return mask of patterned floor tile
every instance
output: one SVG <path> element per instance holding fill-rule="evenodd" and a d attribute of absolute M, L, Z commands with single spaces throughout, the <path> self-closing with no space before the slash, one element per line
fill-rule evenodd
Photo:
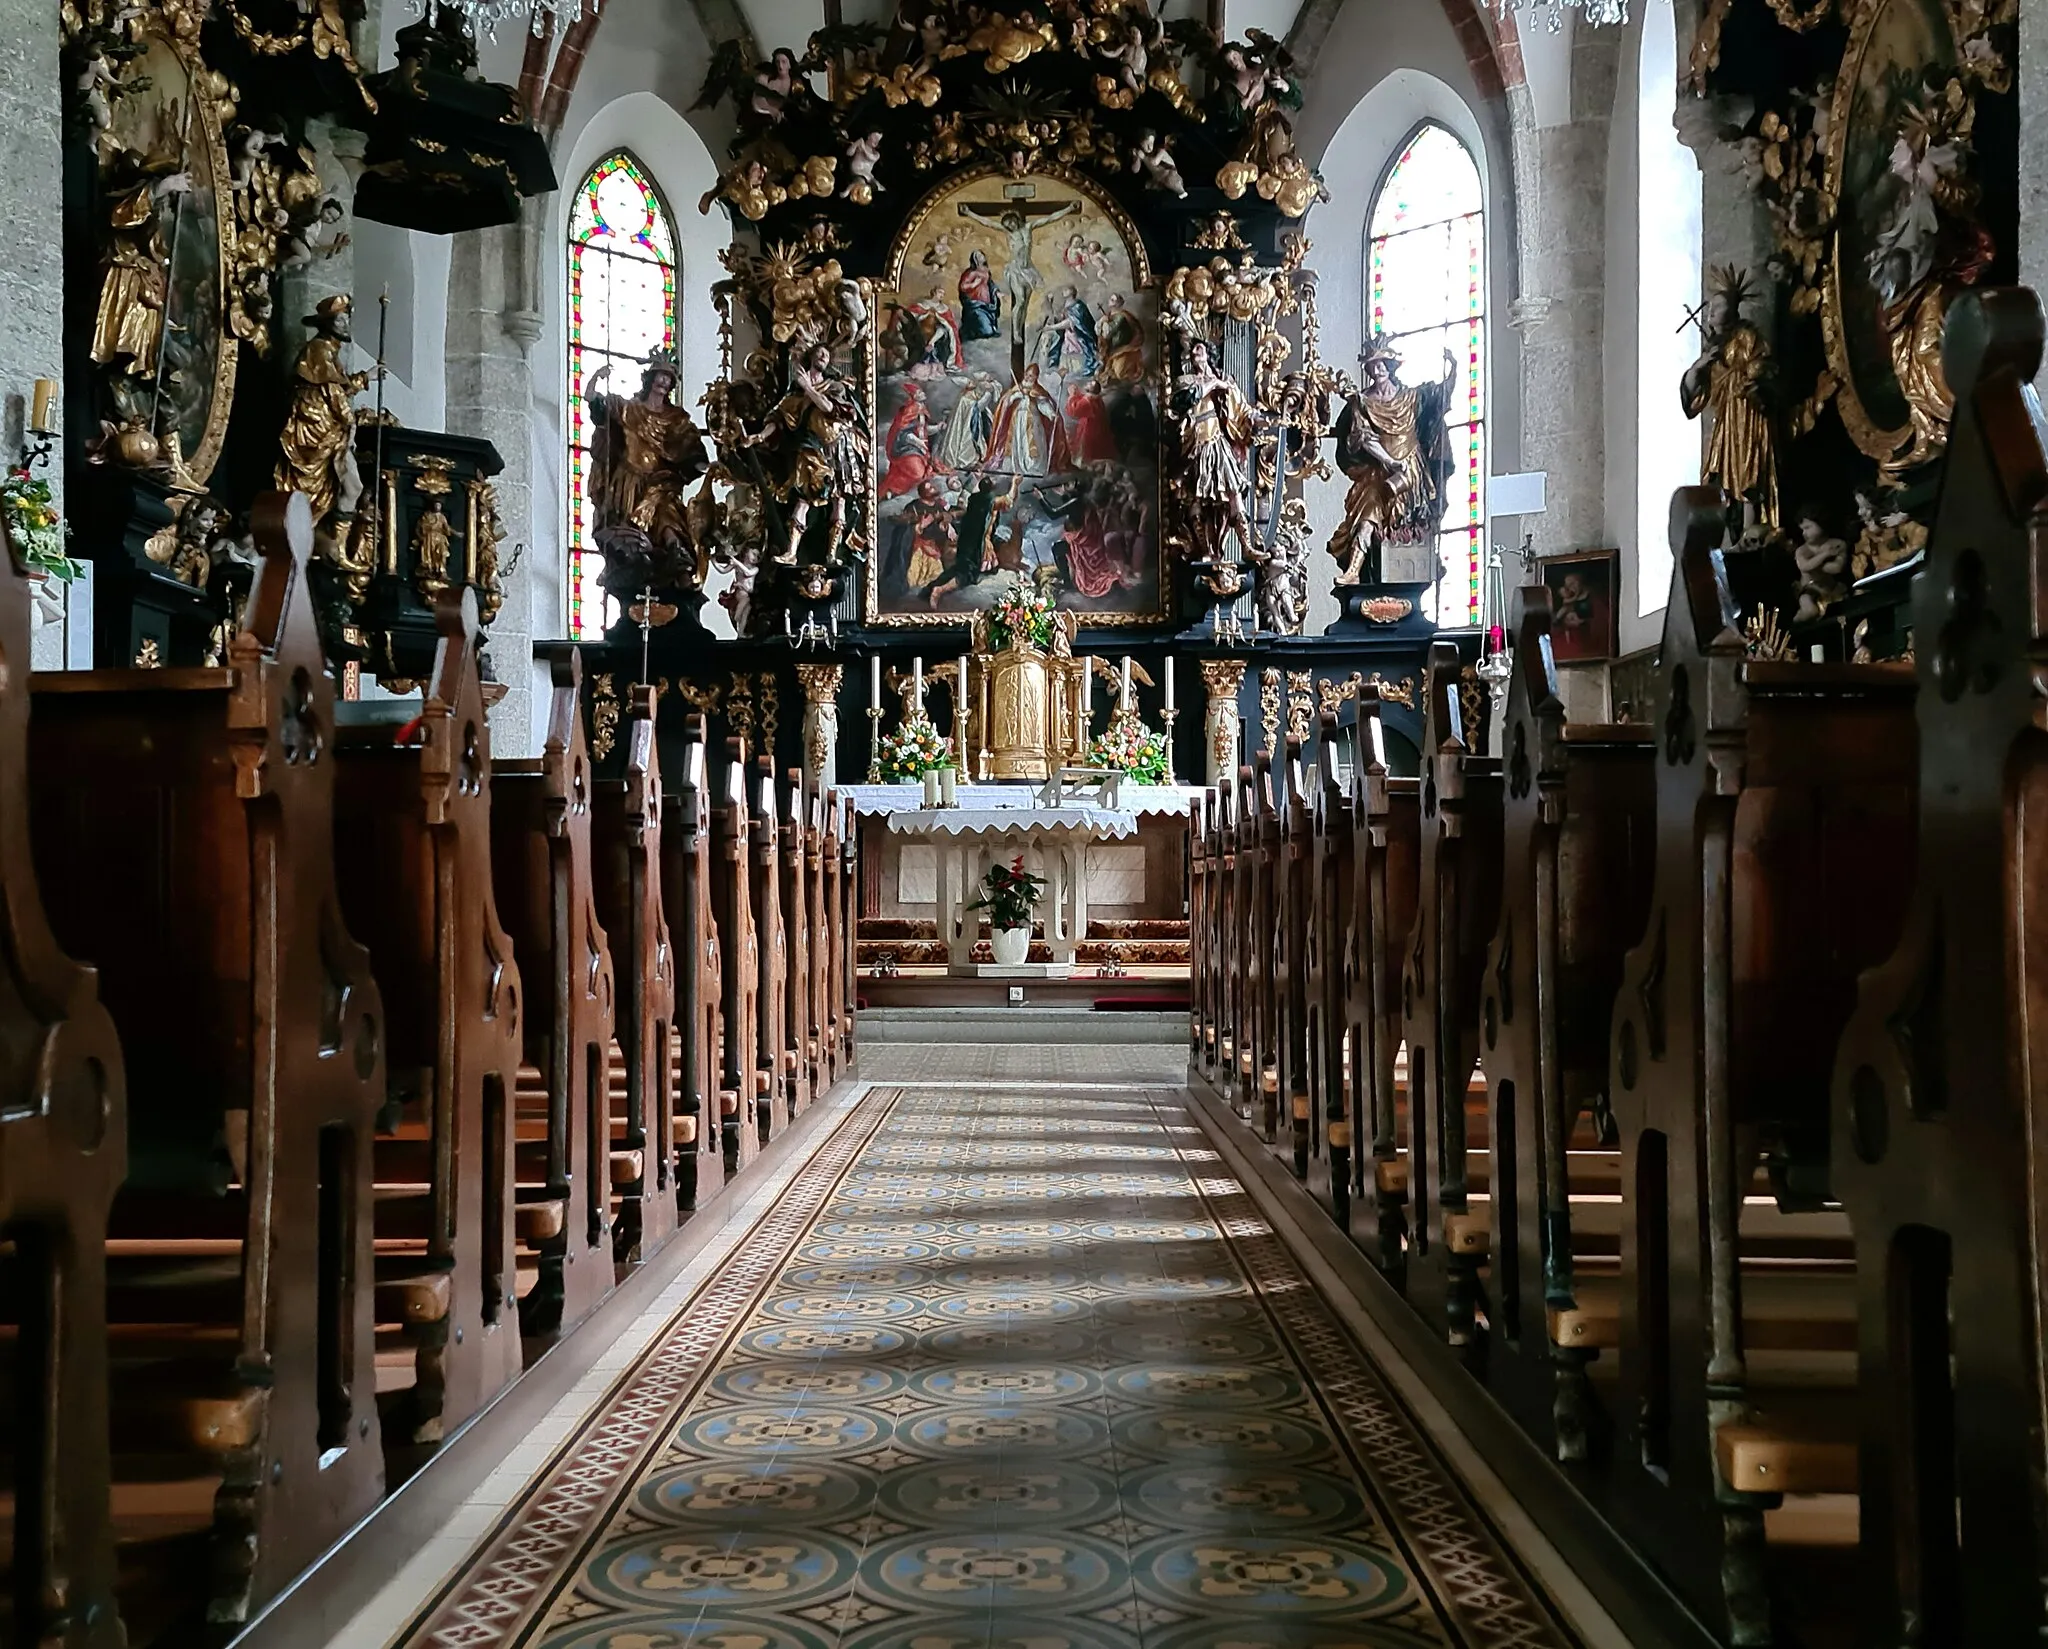
<path fill-rule="evenodd" d="M 935 1087 L 878 1093 L 845 1121 L 746 1246 L 697 1294 L 403 1641 L 432 1649 L 1279 1649 L 1558 1646 L 1574 1643 L 1170 1093 Z"/>

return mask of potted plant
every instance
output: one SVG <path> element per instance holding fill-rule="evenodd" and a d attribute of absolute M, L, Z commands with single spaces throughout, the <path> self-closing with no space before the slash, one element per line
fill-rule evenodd
<path fill-rule="evenodd" d="M 983 895 L 968 908 L 989 911 L 995 960 L 999 965 L 1018 966 L 1027 960 L 1031 936 L 1033 907 L 1044 892 L 1044 880 L 1027 872 L 1020 854 L 1007 866 L 992 864 L 983 877 Z"/>
<path fill-rule="evenodd" d="M 23 569 L 31 579 L 67 582 L 82 576 L 82 565 L 65 554 L 66 526 L 55 507 L 48 481 L 35 476 L 26 466 L 14 466 L 0 480 L 0 517 L 4 517 L 8 537 Z"/>

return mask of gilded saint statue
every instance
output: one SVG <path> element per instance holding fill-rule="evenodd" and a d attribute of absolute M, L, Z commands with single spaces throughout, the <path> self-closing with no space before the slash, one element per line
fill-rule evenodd
<path fill-rule="evenodd" d="M 869 433 L 863 409 L 853 386 L 834 366 L 831 347 L 819 342 L 791 358 L 789 390 L 771 412 L 764 427 L 748 436 L 749 445 L 766 446 L 771 453 L 772 492 L 784 510 L 785 541 L 776 561 L 796 565 L 814 507 L 825 506 L 829 513 L 828 533 L 815 561 L 836 564 L 843 546 L 861 550 L 867 545 L 851 540 L 848 528 L 848 500 L 864 496 L 872 483 Z"/>
<path fill-rule="evenodd" d="M 344 348 L 351 336 L 351 300 L 346 294 L 326 297 L 304 321 L 313 333 L 301 350 L 293 372 L 290 406 L 279 438 L 282 454 L 273 479 L 278 491 L 302 491 L 310 501 L 316 526 L 326 522 L 330 515 L 353 516 L 363 486 L 353 446 L 357 419 L 352 398 L 369 384 L 369 372 L 349 373 L 343 366 Z"/>
<path fill-rule="evenodd" d="M 1194 560 L 1237 560 L 1255 544 L 1250 525 L 1255 413 L 1238 380 L 1216 366 L 1207 340 L 1195 337 L 1187 346 L 1187 366 L 1175 387 L 1182 495 L 1190 525 Z"/>
<path fill-rule="evenodd" d="M 637 598 L 644 589 L 696 591 L 706 572 L 704 551 L 694 541 L 686 492 L 710 467 L 704 438 L 688 411 L 674 402 L 680 372 L 673 354 L 658 349 L 644 362 L 639 393 L 630 396 L 602 391 L 611 364 L 600 365 L 582 387 L 592 426 L 594 543 L 605 559 L 599 583 L 623 605 Z"/>
<path fill-rule="evenodd" d="M 1701 478 L 1741 500 L 1753 511 L 1752 524 L 1767 534 L 1775 532 L 1780 521 L 1776 434 L 1772 415 L 1773 361 L 1759 330 L 1742 317 L 1742 305 L 1751 292 L 1748 276 L 1730 265 L 1712 270 L 1700 318 L 1703 352 L 1681 379 L 1681 399 L 1688 418 L 1712 414 Z"/>
<path fill-rule="evenodd" d="M 1360 359 L 1361 388 L 1349 396 L 1334 428 L 1338 464 L 1349 480 L 1344 519 L 1328 548 L 1340 565 L 1339 585 L 1357 584 L 1365 578 L 1367 558 L 1389 545 L 1426 550 L 1426 566 L 1415 568 L 1425 580 L 1435 577 L 1435 543 L 1444 513 L 1444 490 L 1454 469 L 1446 421 L 1458 364 L 1446 350 L 1442 378 L 1408 388 L 1399 381 L 1400 355 L 1384 334 L 1375 334 Z M 1379 579 L 1383 582 L 1416 582 L 1399 576 L 1382 555 Z"/>

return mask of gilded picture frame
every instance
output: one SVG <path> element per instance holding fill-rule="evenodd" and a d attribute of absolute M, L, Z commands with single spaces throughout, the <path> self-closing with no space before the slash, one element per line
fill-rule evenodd
<path fill-rule="evenodd" d="M 893 237 L 876 296 L 871 396 L 875 455 L 868 513 L 876 534 L 863 579 L 862 615 L 872 625 L 915 629 L 964 628 L 1021 572 L 1092 627 L 1157 624 L 1171 611 L 1171 578 L 1160 520 L 1158 445 L 1165 376 L 1155 272 L 1138 225 L 1096 181 L 1059 167 L 1040 167 L 1020 176 L 989 164 L 955 173 L 917 202 Z M 984 547 L 963 554 L 963 537 Z"/>
<path fill-rule="evenodd" d="M 203 485 L 219 460 L 232 408 L 239 357 L 238 341 L 227 323 L 227 297 L 235 272 L 235 203 L 220 106 L 229 90 L 188 45 L 153 27 L 142 36 L 144 49 L 129 78 L 147 78 L 147 90 L 117 100 L 108 137 L 112 156 L 102 175 L 122 159 L 134 160 L 153 178 L 167 164 L 188 178 L 190 187 L 161 196 L 149 232 L 131 235 L 130 253 L 159 258 L 163 300 L 157 315 L 154 371 L 142 375 L 111 366 L 106 376 L 118 411 L 154 430 L 163 441 L 176 434 L 184 480 Z"/>
<path fill-rule="evenodd" d="M 1924 363 L 1903 382 L 1894 352 L 1913 348 L 1912 338 L 1893 343 L 1893 334 L 1913 321 L 1886 307 L 1871 271 L 1899 207 L 1891 167 L 1902 98 L 1930 72 L 1954 74 L 1961 54 L 1950 0 L 1856 0 L 1830 111 L 1826 187 L 1838 211 L 1822 291 L 1821 317 L 1828 365 L 1837 382 L 1836 405 L 1857 449 L 1892 470 L 1929 457 L 1928 433 L 1947 424 L 1948 408 L 1942 394 L 1925 380 L 1939 370 Z M 1938 311 L 1932 318 L 1938 343 Z"/>

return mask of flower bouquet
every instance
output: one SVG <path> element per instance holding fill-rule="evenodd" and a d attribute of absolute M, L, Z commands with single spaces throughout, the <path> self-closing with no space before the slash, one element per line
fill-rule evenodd
<path fill-rule="evenodd" d="M 48 481 L 33 476 L 25 466 L 10 469 L 0 481 L 0 516 L 4 516 L 8 535 L 25 567 L 60 581 L 69 581 L 82 576 L 83 566 L 63 553 L 67 529 L 54 505 Z"/>
<path fill-rule="evenodd" d="M 1029 577 L 1018 575 L 1004 590 L 988 614 L 988 633 L 991 649 L 999 652 L 1017 645 L 1028 645 L 1046 653 L 1052 649 L 1055 637 L 1055 608 L 1050 599 L 1039 591 Z"/>
<path fill-rule="evenodd" d="M 922 718 L 902 725 L 883 736 L 880 745 L 880 771 L 884 782 L 901 783 L 918 781 L 925 773 L 954 765 L 949 740 L 940 734 L 929 720 Z"/>
<path fill-rule="evenodd" d="M 1088 749 L 1088 764 L 1093 767 L 1120 771 L 1136 784 L 1161 785 L 1168 783 L 1167 743 L 1165 734 L 1152 732 L 1133 714 L 1121 714 L 1113 720 L 1107 731 L 1093 740 Z"/>
<path fill-rule="evenodd" d="M 1026 871 L 1023 857 L 1018 854 L 1008 866 L 993 863 L 982 878 L 983 895 L 967 907 L 989 912 L 996 963 L 1011 966 L 1021 965 L 1028 957 L 1033 908 L 1044 892 L 1044 880 Z"/>

